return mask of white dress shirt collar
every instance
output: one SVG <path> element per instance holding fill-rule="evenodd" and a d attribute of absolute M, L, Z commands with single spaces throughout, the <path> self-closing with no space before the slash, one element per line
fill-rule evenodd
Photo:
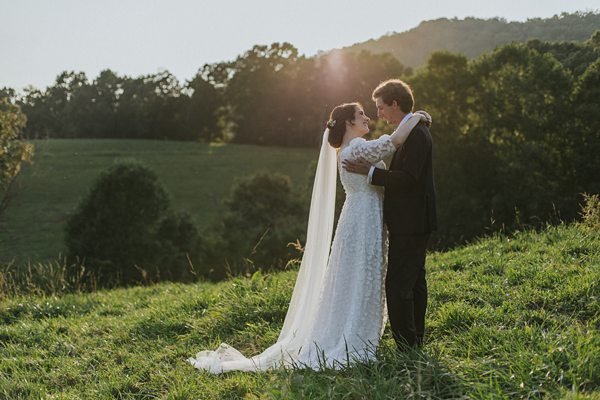
<path fill-rule="evenodd" d="M 409 119 L 414 115 L 412 114 L 414 113 L 410 112 L 409 113 L 405 115 L 405 116 L 401 121 L 399 125 L 399 126 L 404 124 Z"/>

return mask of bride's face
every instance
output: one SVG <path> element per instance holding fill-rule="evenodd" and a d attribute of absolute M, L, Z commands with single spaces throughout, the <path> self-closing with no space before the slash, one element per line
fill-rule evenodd
<path fill-rule="evenodd" d="M 369 124 L 370 118 L 366 116 L 363 109 L 359 107 L 356 107 L 356 109 L 354 117 L 354 126 L 356 130 L 360 135 L 364 135 L 368 133 L 369 131 L 369 127 L 368 122 Z"/>

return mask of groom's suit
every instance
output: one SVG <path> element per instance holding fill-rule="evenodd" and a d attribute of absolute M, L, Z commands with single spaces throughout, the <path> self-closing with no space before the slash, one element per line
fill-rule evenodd
<path fill-rule="evenodd" d="M 372 171 L 371 184 L 385 187 L 384 202 L 384 217 L 389 233 L 388 268 L 386 278 L 386 293 L 389 319 L 394 338 L 399 345 L 415 346 L 422 343 L 425 327 L 425 314 L 427 303 L 427 286 L 425 278 L 425 257 L 427 244 L 431 231 L 436 230 L 437 224 L 435 192 L 432 163 L 432 137 L 425 123 L 419 123 L 411 132 L 403 145 L 394 155 L 388 170 L 376 168 Z"/>

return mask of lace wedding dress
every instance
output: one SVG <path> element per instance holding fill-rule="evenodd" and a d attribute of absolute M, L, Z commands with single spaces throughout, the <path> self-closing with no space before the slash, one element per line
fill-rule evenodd
<path fill-rule="evenodd" d="M 278 341 L 259 355 L 248 358 L 227 344 L 222 344 L 216 351 L 202 351 L 187 361 L 200 370 L 219 373 L 235 370 L 257 371 L 280 367 L 341 368 L 358 360 L 372 360 L 383 331 L 386 316 L 384 283 L 387 247 L 383 222 L 383 189 L 369 184 L 365 176 L 347 172 L 340 164 L 343 159 L 363 159 L 385 169 L 382 159 L 396 151 L 389 135 L 383 135 L 378 140 L 367 141 L 362 138 L 355 138 L 336 155 L 328 143 L 325 131 L 312 198 L 306 247 L 287 315 Z M 346 197 L 338 222 L 333 242 L 329 254 L 333 217 L 333 203 L 335 196 L 335 170 L 337 166 Z"/>

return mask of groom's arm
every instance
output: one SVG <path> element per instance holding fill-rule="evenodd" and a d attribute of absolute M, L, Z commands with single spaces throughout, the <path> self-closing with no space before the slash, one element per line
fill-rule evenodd
<path fill-rule="evenodd" d="M 406 155 L 401 170 L 387 170 L 374 167 L 371 178 L 371 184 L 381 186 L 395 186 L 399 188 L 409 188 L 415 185 L 422 173 L 430 147 L 426 138 L 425 132 L 421 129 L 412 132 L 403 146 L 403 151 Z"/>

